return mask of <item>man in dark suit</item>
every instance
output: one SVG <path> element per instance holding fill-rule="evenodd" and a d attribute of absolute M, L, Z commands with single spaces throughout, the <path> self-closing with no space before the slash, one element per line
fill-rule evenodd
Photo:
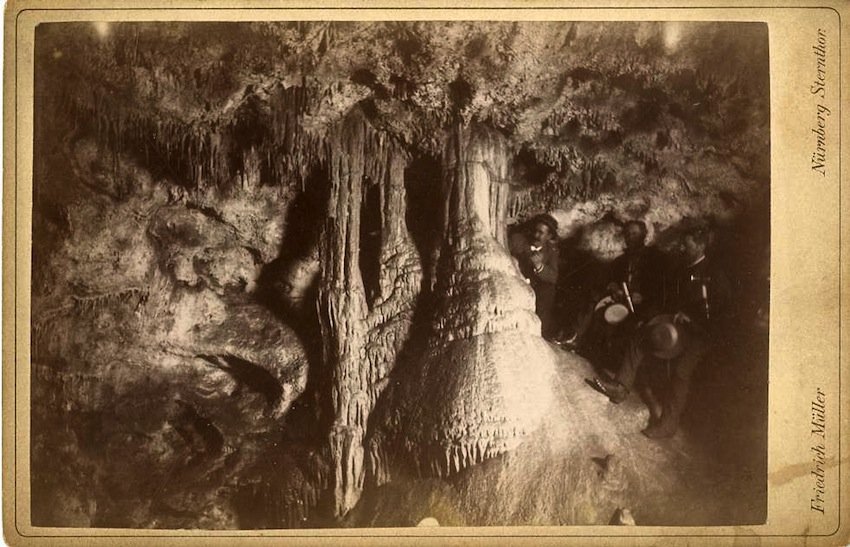
<path fill-rule="evenodd" d="M 519 256 L 519 260 L 521 272 L 529 281 L 534 291 L 536 303 L 535 310 L 541 321 L 542 336 L 547 339 L 552 339 L 557 333 L 557 327 L 555 319 L 555 303 L 556 285 L 558 278 L 559 259 L 557 244 L 556 246 L 558 222 L 551 216 L 547 214 L 539 214 L 530 221 L 531 231 L 529 239 L 530 243 L 528 250 Z"/>
<path fill-rule="evenodd" d="M 714 343 L 723 319 L 728 314 L 730 299 L 730 285 L 723 271 L 706 255 L 710 234 L 705 228 L 693 228 L 685 232 L 683 239 L 684 261 L 674 274 L 665 295 L 665 308 L 669 313 L 656 316 L 635 334 L 624 357 L 619 371 L 613 381 L 597 378 L 589 382 L 594 388 L 608 396 L 612 402 L 619 403 L 627 397 L 630 390 L 638 383 L 650 411 L 650 423 L 643 433 L 653 439 L 670 437 L 675 434 L 688 397 L 692 374 Z"/>
<path fill-rule="evenodd" d="M 647 229 L 645 224 L 638 220 L 632 220 L 625 223 L 622 231 L 626 250 L 611 263 L 608 292 L 621 300 L 630 299 L 638 318 L 645 319 L 652 316 L 659 311 L 663 295 L 664 269 L 663 255 L 653 246 L 646 246 Z"/>
<path fill-rule="evenodd" d="M 609 267 L 605 297 L 591 314 L 578 334 L 576 344 L 578 351 L 603 369 L 613 363 L 619 363 L 625 342 L 637 325 L 657 314 L 661 309 L 665 271 L 663 255 L 653 246 L 646 246 L 647 228 L 642 221 L 632 220 L 625 223 L 622 232 L 625 248 L 624 252 L 613 261 Z M 605 302 L 612 304 L 618 303 L 621 310 L 631 310 L 629 317 L 611 325 L 606 319 L 607 306 Z"/>

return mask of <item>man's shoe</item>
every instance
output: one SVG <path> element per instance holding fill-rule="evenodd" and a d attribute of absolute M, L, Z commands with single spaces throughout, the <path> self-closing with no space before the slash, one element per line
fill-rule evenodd
<path fill-rule="evenodd" d="M 566 349 L 571 351 L 575 351 L 578 347 L 578 334 L 574 333 L 571 337 L 563 341 L 561 345 Z"/>
<path fill-rule="evenodd" d="M 618 404 L 625 400 L 628 395 L 628 389 L 624 386 L 616 382 L 610 382 L 597 377 L 593 379 L 585 379 L 586 383 L 595 390 L 607 396 L 612 403 Z"/>
<path fill-rule="evenodd" d="M 662 422 L 652 425 L 641 431 L 647 437 L 651 439 L 664 439 L 672 437 L 675 435 L 677 429 L 676 425 L 671 422 L 664 423 Z"/>
<path fill-rule="evenodd" d="M 652 402 L 647 403 L 649 411 L 649 426 L 659 425 L 662 419 L 663 413 L 663 408 L 661 404 Z"/>
<path fill-rule="evenodd" d="M 573 334 L 570 338 L 555 338 L 552 342 L 557 345 L 564 350 L 574 352 L 577 348 L 577 334 Z"/>

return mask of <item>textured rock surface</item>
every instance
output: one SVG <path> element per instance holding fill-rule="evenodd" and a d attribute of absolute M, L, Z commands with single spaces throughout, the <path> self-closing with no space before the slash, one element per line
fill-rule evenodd
<path fill-rule="evenodd" d="M 39 253 L 34 267 L 33 364 L 33 512 L 35 524 L 153 527 L 237 527 L 239 514 L 234 500 L 249 467 L 272 453 L 279 442 L 280 419 L 306 387 L 307 357 L 297 335 L 251 296 L 263 264 L 271 260 L 281 243 L 281 206 L 287 199 L 275 189 L 256 190 L 234 198 L 181 192 L 179 199 L 168 191 L 178 189 L 164 180 L 154 185 L 148 171 L 121 156 L 114 172 L 99 172 L 101 151 L 89 140 L 75 141 L 49 165 L 54 170 L 39 186 L 38 206 L 57 202 L 63 193 L 74 197 L 58 205 L 65 223 L 35 223 L 36 239 L 54 247 L 48 261 Z M 122 197 L 109 198 L 98 191 L 122 184 Z M 59 176 L 64 169 L 75 174 L 76 180 Z"/>
<path fill-rule="evenodd" d="M 466 485 L 447 502 L 455 513 L 436 520 L 473 523 L 603 522 L 636 491 L 670 493 L 671 482 L 648 483 L 635 466 L 653 469 L 685 462 L 673 451 L 612 437 L 638 426 L 632 414 L 606 409 L 579 382 L 586 363 L 562 363 L 540 336 L 532 295 L 507 253 L 508 226 L 548 209 L 577 249 L 605 261 L 620 251 L 615 229 L 623 219 L 646 219 L 653 239 L 665 246 L 686 217 L 708 218 L 724 229 L 753 218 L 750 247 L 764 246 L 769 200 L 767 25 L 702 23 L 374 22 L 44 24 L 37 29 L 33 263 L 33 513 L 36 524 L 224 528 L 340 524 L 340 517 L 396 524 L 409 521 L 381 516 L 406 474 L 447 477 Z M 591 489 L 596 449 L 616 455 L 616 488 Z M 546 476 L 566 474 L 561 485 L 546 490 Z M 52 463 L 59 458 L 70 471 L 59 474 Z M 529 498 L 545 489 L 545 507 Z M 376 510 L 355 509 L 362 498 Z M 435 493 L 450 485 L 436 479 Z"/>

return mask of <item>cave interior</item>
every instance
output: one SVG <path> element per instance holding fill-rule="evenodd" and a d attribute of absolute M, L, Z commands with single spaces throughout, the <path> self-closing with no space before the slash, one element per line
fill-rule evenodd
<path fill-rule="evenodd" d="M 767 25 L 753 23 L 659 22 L 222 22 L 44 23 L 37 27 L 35 45 L 32 296 L 31 514 L 35 526 L 226 529 L 413 526 L 429 517 L 449 526 L 606 524 L 626 507 L 639 524 L 698 525 L 763 523 L 766 514 L 767 346 L 766 314 L 770 250 L 770 171 Z M 646 222 L 650 242 L 673 257 L 683 228 L 696 220 L 711 225 L 712 248 L 733 281 L 736 311 L 729 338 L 699 370 L 680 435 L 661 443 L 639 435 L 647 411 L 637 399 L 613 406 L 582 383 L 594 370 L 586 359 L 542 340 L 532 292 L 511 258 L 512 244 L 535 214 L 549 212 L 559 223 L 565 322 L 585 308 L 611 260 L 623 250 L 620 229 L 627 219 Z"/>

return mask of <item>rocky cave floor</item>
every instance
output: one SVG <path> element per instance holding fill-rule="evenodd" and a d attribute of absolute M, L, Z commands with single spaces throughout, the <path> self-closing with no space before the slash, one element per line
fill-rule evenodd
<path fill-rule="evenodd" d="M 118 434 L 89 423 L 93 442 L 81 441 L 90 450 L 75 462 L 77 466 L 110 459 L 111 463 L 90 471 L 97 477 L 100 504 L 90 510 L 93 526 L 179 528 L 240 528 L 409 527 L 430 516 L 443 526 L 462 526 L 608 524 L 619 508 L 629 509 L 637 524 L 676 526 L 759 524 L 766 516 L 767 338 L 763 332 L 744 333 L 709 359 L 697 372 L 686 413 L 678 433 L 670 440 L 649 440 L 640 433 L 649 415 L 636 394 L 617 406 L 583 383 L 595 373 L 588 360 L 551 345 L 558 364 L 555 411 L 516 449 L 445 478 L 422 478 L 396 473 L 388 484 L 366 489 L 360 503 L 341 521 L 325 518 L 321 496 L 305 491 L 311 479 L 328 472 L 319 463 L 313 412 L 306 395 L 293 406 L 276 441 L 248 441 L 234 453 L 224 452 L 209 461 L 196 451 L 196 461 L 178 463 L 166 477 L 153 467 L 146 472 L 135 464 L 146 462 L 137 454 L 116 452 L 115 444 L 96 441 Z M 68 491 L 39 491 L 35 482 L 34 507 L 50 507 L 66 515 L 87 512 Z M 61 444 L 68 431 L 86 431 L 85 423 L 66 424 L 43 422 L 37 425 L 51 442 Z M 212 488 L 234 474 L 241 475 L 240 486 L 229 496 L 231 512 L 217 509 L 221 504 L 209 502 L 231 488 Z M 148 486 L 140 487 L 139 477 L 148 473 Z M 104 502 L 103 490 L 110 492 L 108 507 Z M 129 401 L 123 411 L 135 414 Z M 311 499 L 317 506 L 304 505 Z"/>
<path fill-rule="evenodd" d="M 629 509 L 637 525 L 691 526 L 759 524 L 766 520 L 767 362 L 767 338 L 764 333 L 746 332 L 712 357 L 696 372 L 687 411 L 677 434 L 672 439 L 650 440 L 640 433 L 649 416 L 644 404 L 634 394 L 617 406 L 582 382 L 595 373 L 587 361 L 552 345 L 558 356 L 558 411 L 549 415 L 542 429 L 512 452 L 487 461 L 446 479 L 402 477 L 367 493 L 343 524 L 347 526 L 413 526 L 430 516 L 443 526 L 608 524 L 620 508 Z"/>

